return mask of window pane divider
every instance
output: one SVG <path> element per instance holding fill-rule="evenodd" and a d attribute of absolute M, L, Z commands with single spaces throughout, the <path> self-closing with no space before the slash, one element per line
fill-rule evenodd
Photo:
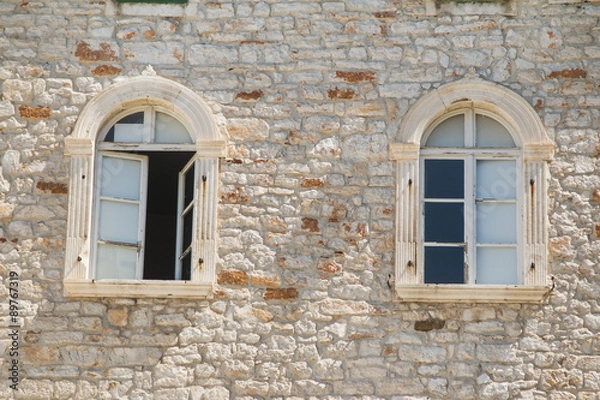
<path fill-rule="evenodd" d="M 515 204 L 517 203 L 517 199 L 499 199 L 489 198 L 486 198 L 482 199 L 475 199 L 476 203 L 498 203 L 511 204 Z"/>
<path fill-rule="evenodd" d="M 195 144 L 176 144 L 154 143 L 131 143 L 109 142 L 102 142 L 97 145 L 98 150 L 119 151 L 119 152 L 128 151 L 159 151 L 163 152 L 168 151 L 194 152 L 198 149 Z"/>
<path fill-rule="evenodd" d="M 421 148 L 421 155 L 427 158 L 427 156 L 454 156 L 459 157 L 467 155 L 474 155 L 487 157 L 492 160 L 494 159 L 513 158 L 521 155 L 521 150 L 517 148 L 443 148 L 428 148 Z"/>
<path fill-rule="evenodd" d="M 466 243 L 464 242 L 424 242 L 424 246 L 431 247 L 462 247 L 466 245 Z"/>
<path fill-rule="evenodd" d="M 194 204 L 193 199 L 183 210 L 180 215 L 182 217 L 186 215 L 192 208 L 193 210 Z"/>
<path fill-rule="evenodd" d="M 475 246 L 471 249 L 469 245 L 474 243 L 476 238 L 476 225 L 477 223 L 475 209 L 476 183 L 475 170 L 476 172 L 476 162 L 474 154 L 469 154 L 465 159 L 464 175 L 465 213 L 464 221 L 465 243 L 465 253 L 464 282 L 467 284 L 476 284 L 476 255 Z M 475 139 L 475 118 L 473 110 L 469 110 L 465 119 L 468 128 L 465 141 L 468 143 L 474 143 Z"/>
<path fill-rule="evenodd" d="M 100 200 L 103 201 L 110 201 L 118 203 L 135 204 L 140 204 L 140 200 L 127 199 L 121 198 L 112 197 L 104 196 L 100 196 Z"/>
<path fill-rule="evenodd" d="M 181 261 L 190 253 L 192 249 L 192 245 L 190 244 L 182 253 L 178 258 L 179 261 Z"/>
<path fill-rule="evenodd" d="M 423 200 L 424 202 L 435 203 L 465 203 L 464 199 L 460 198 L 452 199 L 447 199 L 431 198 L 427 198 Z"/>
<path fill-rule="evenodd" d="M 476 243 L 476 246 L 479 247 L 517 247 L 517 243 Z"/>
<path fill-rule="evenodd" d="M 97 239 L 97 243 L 100 244 L 128 247 L 135 248 L 139 250 L 141 246 L 139 242 L 133 243 L 122 242 L 103 240 L 101 239 Z"/>

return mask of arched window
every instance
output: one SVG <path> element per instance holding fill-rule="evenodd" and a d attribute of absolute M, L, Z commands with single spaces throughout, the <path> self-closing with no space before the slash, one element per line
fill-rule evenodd
<path fill-rule="evenodd" d="M 503 87 L 476 79 L 461 81 L 443 86 L 420 99 L 405 116 L 400 131 L 400 142 L 391 145 L 391 158 L 397 161 L 397 199 L 396 293 L 399 298 L 408 301 L 522 302 L 540 301 L 547 289 L 547 205 L 547 161 L 552 155 L 553 145 L 545 133 L 538 116 L 525 100 Z"/>
<path fill-rule="evenodd" d="M 112 87 L 92 100 L 83 111 L 71 137 L 66 140 L 66 153 L 71 156 L 71 171 L 65 279 L 65 294 L 69 296 L 155 297 L 204 297 L 210 294 L 213 285 L 216 253 L 216 218 L 218 159 L 226 148 L 211 112 L 201 99 L 188 89 L 176 83 L 157 77 L 140 77 Z"/>

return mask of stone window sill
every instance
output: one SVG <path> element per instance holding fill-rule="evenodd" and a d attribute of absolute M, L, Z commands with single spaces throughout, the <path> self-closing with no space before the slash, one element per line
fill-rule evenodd
<path fill-rule="evenodd" d="M 400 301 L 404 302 L 449 303 L 540 303 L 547 295 L 550 291 L 550 288 L 545 286 L 515 286 L 493 285 L 449 285 L 424 284 L 414 285 L 400 284 L 396 286 L 396 298 Z"/>
<path fill-rule="evenodd" d="M 67 297 L 99 297 L 144 298 L 191 298 L 202 299 L 209 298 L 212 293 L 212 285 L 203 283 L 184 281 L 164 281 L 160 280 L 146 281 L 120 280 L 104 280 L 100 281 L 80 280 L 66 280 L 64 283 L 64 295 Z"/>

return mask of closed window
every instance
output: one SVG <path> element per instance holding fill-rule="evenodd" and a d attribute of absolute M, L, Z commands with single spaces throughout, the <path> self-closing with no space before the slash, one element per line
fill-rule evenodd
<path fill-rule="evenodd" d="M 508 130 L 497 120 L 471 110 L 444 119 L 433 127 L 421 151 L 422 163 L 422 223 L 423 227 L 422 250 L 424 266 L 424 283 L 443 284 L 447 283 L 514 284 L 523 283 L 518 274 L 519 261 L 520 214 L 518 210 L 521 198 L 517 190 L 519 186 L 520 152 Z"/>
<path fill-rule="evenodd" d="M 554 146 L 534 109 L 519 95 L 499 85 L 476 78 L 466 78 L 433 90 L 417 101 L 403 118 L 397 142 L 390 145 L 390 156 L 396 163 L 397 184 L 396 223 L 395 296 L 402 301 L 431 302 L 538 302 L 544 299 L 550 288 L 548 281 L 547 213 L 548 161 L 552 157 Z"/>

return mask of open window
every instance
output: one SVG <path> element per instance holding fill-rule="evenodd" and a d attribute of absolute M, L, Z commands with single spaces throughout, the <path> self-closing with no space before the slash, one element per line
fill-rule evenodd
<path fill-rule="evenodd" d="M 97 279 L 143 279 L 190 280 L 192 260 L 196 258 L 192 251 L 194 228 L 194 213 L 203 206 L 196 201 L 196 182 L 202 178 L 196 176 L 198 158 L 194 154 L 195 147 L 185 127 L 174 118 L 155 107 L 148 107 L 122 117 L 102 135 L 98 144 L 97 163 L 95 182 L 94 227 L 92 275 Z"/>
<path fill-rule="evenodd" d="M 405 301 L 507 302 L 539 302 L 547 291 L 547 167 L 546 162 L 552 156 L 553 147 L 533 109 L 519 96 L 497 85 L 476 79 L 461 81 L 443 86 L 419 100 L 404 118 L 400 134 L 401 142 L 391 145 L 391 158 L 397 161 L 397 187 L 396 296 Z"/>
<path fill-rule="evenodd" d="M 83 112 L 72 136 L 66 140 L 66 153 L 71 156 L 71 177 L 69 199 L 69 217 L 65 280 L 65 294 L 70 296 L 153 297 L 207 297 L 212 291 L 216 253 L 216 205 L 218 177 L 218 158 L 223 152 L 225 143 L 218 134 L 211 112 L 196 95 L 178 84 L 157 77 L 140 77 L 112 88 L 92 100 Z M 118 105 L 114 98 L 125 101 Z"/>

